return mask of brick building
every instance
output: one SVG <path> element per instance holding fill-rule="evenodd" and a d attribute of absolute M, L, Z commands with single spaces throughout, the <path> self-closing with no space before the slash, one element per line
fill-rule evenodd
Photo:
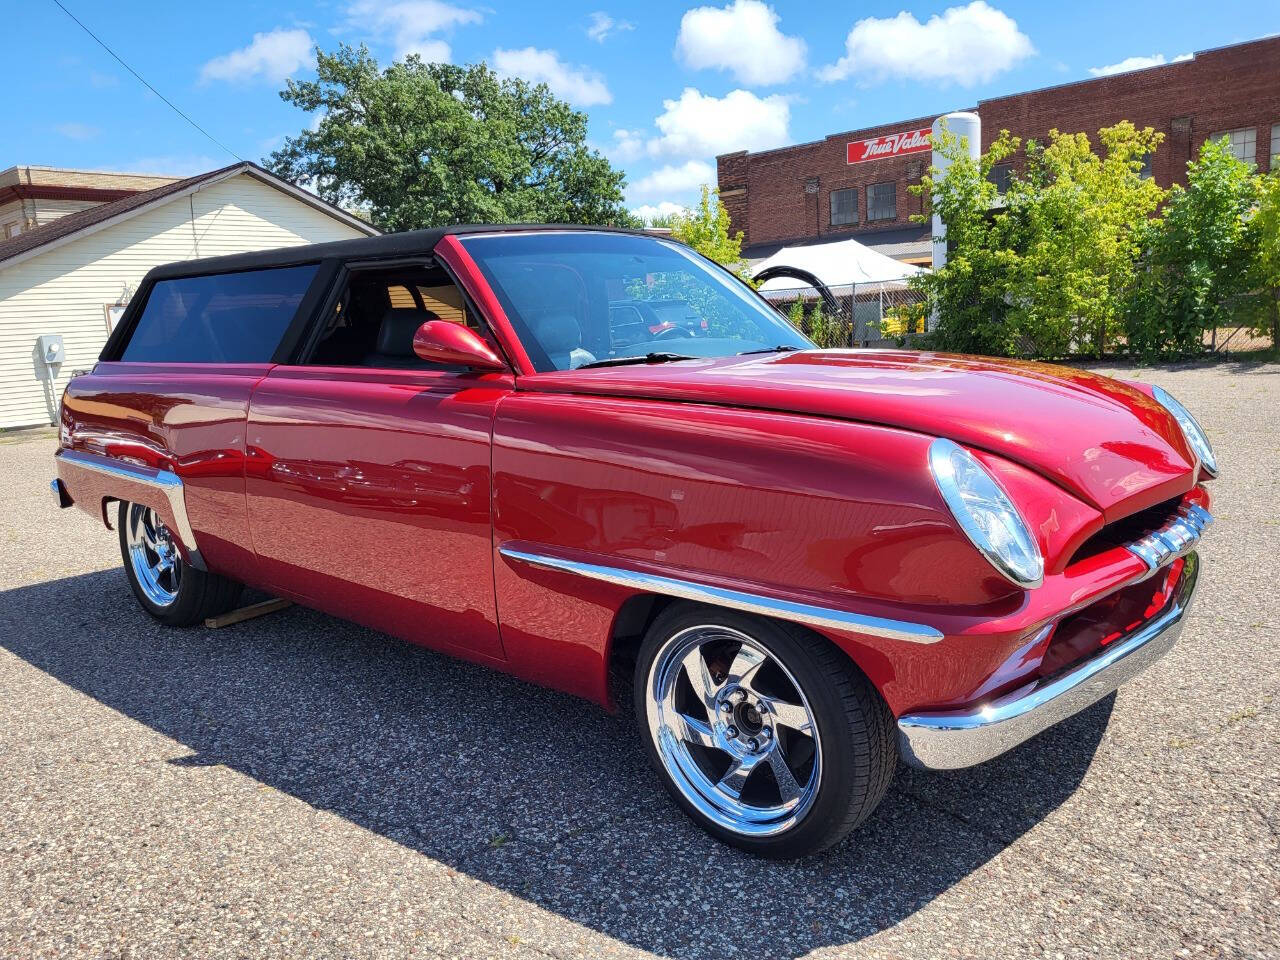
<path fill-rule="evenodd" d="M 170 176 L 78 170 L 29 165 L 22 165 L 0 170 L 0 240 L 10 239 L 63 216 L 175 182 L 182 178 Z"/>
<path fill-rule="evenodd" d="M 1096 135 L 1097 129 L 1125 120 L 1163 132 L 1166 139 L 1150 162 L 1150 174 L 1163 186 L 1185 181 L 1185 166 L 1207 138 L 1228 135 L 1237 155 L 1264 170 L 1280 167 L 1280 36 L 1199 52 L 1191 60 L 986 100 L 967 108 L 980 116 L 984 151 L 1003 128 L 1023 139 L 1047 140 L 1050 129 Z M 931 127 L 935 114 L 827 136 L 824 140 L 755 153 L 739 152 L 717 157 L 718 184 L 735 229 L 745 234 L 744 252 L 754 261 L 769 255 L 784 244 L 852 237 L 906 262 L 929 264 L 931 257 L 929 227 L 910 223 L 909 216 L 920 212 L 921 200 L 906 189 L 926 172 L 932 156 L 921 135 Z"/>

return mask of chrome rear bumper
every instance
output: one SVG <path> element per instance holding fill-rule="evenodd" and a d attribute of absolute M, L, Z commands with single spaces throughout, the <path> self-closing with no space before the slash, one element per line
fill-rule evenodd
<path fill-rule="evenodd" d="M 1199 569 L 1198 555 L 1190 552 L 1176 594 L 1164 611 L 1133 633 L 1106 646 L 1093 657 L 1057 675 L 1037 681 L 980 707 L 944 712 L 903 715 L 898 721 L 900 750 L 906 763 L 924 769 L 955 769 L 971 766 L 991 759 L 1097 702 L 1146 669 L 1174 646 L 1193 598 Z"/>
<path fill-rule="evenodd" d="M 97 454 L 63 449 L 55 454 L 57 477 L 50 485 L 60 507 L 76 504 L 92 514 L 101 510 L 100 518 L 107 523 L 104 501 L 119 500 L 148 506 L 158 513 L 162 521 L 176 536 L 189 563 L 198 569 L 205 569 L 187 513 L 184 484 L 174 472 Z"/>

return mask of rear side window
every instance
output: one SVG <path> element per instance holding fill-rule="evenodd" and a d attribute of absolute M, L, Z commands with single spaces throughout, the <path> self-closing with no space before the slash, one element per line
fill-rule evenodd
<path fill-rule="evenodd" d="M 319 267 L 312 265 L 164 280 L 155 283 L 121 357 L 122 361 L 154 362 L 239 363 L 270 362 Z"/>

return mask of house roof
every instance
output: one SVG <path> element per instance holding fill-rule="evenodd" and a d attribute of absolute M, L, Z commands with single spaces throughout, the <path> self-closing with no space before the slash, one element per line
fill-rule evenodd
<path fill-rule="evenodd" d="M 12 261 L 41 251 L 45 248 L 73 238 L 77 235 L 104 227 L 115 221 L 134 215 L 151 206 L 241 174 L 247 174 L 280 190 L 371 236 L 380 233 L 373 226 L 278 177 L 254 163 L 244 161 L 69 214 L 0 243 L 0 268 L 11 265 Z"/>

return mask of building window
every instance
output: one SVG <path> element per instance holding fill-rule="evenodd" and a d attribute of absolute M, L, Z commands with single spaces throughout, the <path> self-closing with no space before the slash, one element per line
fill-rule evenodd
<path fill-rule="evenodd" d="M 858 192 L 856 188 L 833 190 L 830 195 L 830 226 L 858 224 Z"/>
<path fill-rule="evenodd" d="M 22 231 L 21 221 L 14 221 L 4 225 L 4 235 L 5 239 L 9 239 L 18 236 Z"/>
<path fill-rule="evenodd" d="M 1280 170 L 1280 123 L 1275 123 L 1271 129 L 1270 152 L 1271 155 L 1269 168 L 1272 172 Z"/>
<path fill-rule="evenodd" d="M 1153 175 L 1152 163 L 1153 159 L 1153 153 L 1149 152 L 1142 157 L 1142 165 L 1138 172 L 1141 179 L 1150 179 Z"/>
<path fill-rule="evenodd" d="M 987 178 L 996 186 L 999 194 L 1004 195 L 1007 191 L 1010 184 L 1013 169 L 1011 163 L 1000 163 L 992 166 Z"/>
<path fill-rule="evenodd" d="M 1209 138 L 1215 141 L 1226 138 L 1231 152 L 1236 158 L 1248 164 L 1251 168 L 1256 166 L 1256 127 L 1215 133 Z"/>
<path fill-rule="evenodd" d="M 867 186 L 867 221 L 893 220 L 897 218 L 896 205 L 896 182 L 873 184 Z"/>

